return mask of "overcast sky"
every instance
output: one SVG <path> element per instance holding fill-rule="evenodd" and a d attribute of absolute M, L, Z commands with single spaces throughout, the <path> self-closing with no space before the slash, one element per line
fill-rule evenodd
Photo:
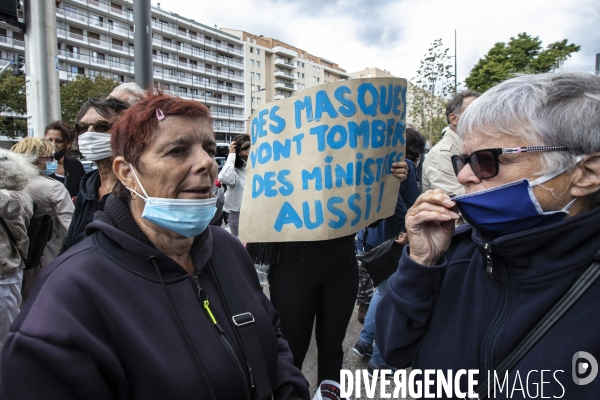
<path fill-rule="evenodd" d="M 504 42 L 524 31 L 533 36 L 539 36 L 544 47 L 549 43 L 566 38 L 572 43 L 581 45 L 581 50 L 565 63 L 563 69 L 571 71 L 594 71 L 595 54 L 600 52 L 600 0 L 453 0 L 228 0 L 192 2 L 188 0 L 161 0 L 162 8 L 196 20 L 206 25 L 244 30 L 251 33 L 275 38 L 337 63 L 350 73 L 369 67 L 389 70 L 392 74 L 409 79 L 413 77 L 432 41 L 440 37 L 454 55 L 454 30 L 457 29 L 458 79 L 462 82 L 476 62 L 497 42 Z"/>

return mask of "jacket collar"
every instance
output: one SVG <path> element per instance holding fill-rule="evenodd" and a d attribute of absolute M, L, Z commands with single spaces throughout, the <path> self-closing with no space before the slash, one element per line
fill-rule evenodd
<path fill-rule="evenodd" d="M 153 277 L 157 276 L 149 260 L 153 257 L 157 258 L 159 264 L 167 279 L 179 277 L 188 274 L 182 266 L 166 255 L 158 251 L 134 220 L 127 202 L 111 194 L 107 199 L 103 212 L 97 212 L 94 217 L 94 221 L 87 226 L 85 234 L 90 235 L 98 231 L 104 234 L 110 241 L 99 236 L 100 244 L 108 250 L 109 254 L 115 255 L 122 264 Z M 196 272 L 201 273 L 211 256 L 213 239 L 211 231 L 207 229 L 195 238 L 190 251 Z"/>
<path fill-rule="evenodd" d="M 489 242 L 474 228 L 471 237 L 485 260 L 486 253 L 485 244 L 491 244 L 492 259 L 495 264 L 499 262 L 510 268 L 515 272 L 518 279 L 528 279 L 541 277 L 556 273 L 561 274 L 568 273 L 576 268 L 586 267 L 594 260 L 600 260 L 600 255 L 596 254 L 600 249 L 600 206 L 589 211 L 554 224 L 498 238 Z"/>

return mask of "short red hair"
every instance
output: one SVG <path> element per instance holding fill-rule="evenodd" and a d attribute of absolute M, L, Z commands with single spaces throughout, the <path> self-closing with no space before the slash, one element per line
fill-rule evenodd
<path fill-rule="evenodd" d="M 180 116 L 192 118 L 204 118 L 209 125 L 212 121 L 208 107 L 196 101 L 186 100 L 160 93 L 155 94 L 148 94 L 141 100 L 133 105 L 122 114 L 113 126 L 111 132 L 111 146 L 114 157 L 121 156 L 134 165 L 150 144 L 153 138 L 153 134 L 158 125 L 157 110 L 161 110 L 164 117 L 173 116 Z"/>

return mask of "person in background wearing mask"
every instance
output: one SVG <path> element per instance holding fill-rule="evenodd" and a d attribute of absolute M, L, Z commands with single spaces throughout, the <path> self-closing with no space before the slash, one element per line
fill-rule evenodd
<path fill-rule="evenodd" d="M 30 180 L 39 174 L 39 170 L 25 157 L 5 149 L 0 149 L 0 219 L 0 277 L 0 353 L 3 349 L 3 344 L 12 322 L 16 318 L 20 311 L 24 261 L 28 254 L 29 239 L 27 235 L 27 228 L 33 215 L 33 202 L 30 196 L 23 190 Z"/>
<path fill-rule="evenodd" d="M 406 214 L 406 230 L 410 245 L 405 247 L 398 269 L 388 280 L 387 293 L 380 302 L 376 317 L 376 342 L 386 363 L 398 368 L 451 371 L 480 370 L 475 377 L 481 384 L 492 371 L 511 386 L 534 398 L 542 385 L 544 398 L 597 399 L 600 392 L 600 378 L 583 385 L 575 378 L 576 353 L 585 352 L 600 360 L 600 287 L 597 277 L 583 275 L 586 285 L 570 291 L 572 285 L 600 259 L 600 77 L 587 73 L 547 73 L 520 76 L 503 82 L 490 89 L 470 105 L 462 116 L 458 128 L 461 143 L 460 153 L 452 157 L 454 171 L 467 194 L 451 198 L 440 189 L 424 192 Z M 546 332 L 526 350 L 518 346 L 568 291 L 581 295 L 552 325 L 545 322 Z M 455 374 L 462 393 L 467 391 L 467 375 Z M 498 368 L 507 360 L 518 360 L 506 374 Z M 459 210 L 468 224 L 455 228 Z M 507 358 L 518 347 L 520 356 Z M 507 389 L 498 398 L 509 398 Z"/>
<path fill-rule="evenodd" d="M 229 154 L 225 163 L 221 171 L 218 176 L 219 181 L 223 184 L 227 185 L 227 190 L 225 193 L 225 198 L 224 211 L 229 213 L 229 222 L 230 232 L 237 237 L 239 232 L 239 219 L 242 200 L 246 177 L 246 166 L 251 144 L 249 135 L 238 135 L 230 144 Z"/>
<path fill-rule="evenodd" d="M 75 204 L 75 210 L 61 253 L 85 238 L 85 227 L 91 222 L 96 211 L 102 211 L 106 198 L 111 192 L 116 180 L 111 164 L 112 151 L 110 145 L 110 135 L 109 131 L 113 123 L 123 111 L 129 108 L 129 104 L 115 98 L 110 97 L 105 99 L 89 99 L 82 107 L 77 117 L 77 122 L 74 127 L 78 142 L 79 150 L 86 159 L 95 162 L 97 169 L 88 173 L 82 178 Z"/>
<path fill-rule="evenodd" d="M 209 109 L 201 103 L 158 94 L 148 96 L 131 107 L 115 125 L 112 132 L 114 156 L 113 170 L 118 180 L 102 211 L 88 227 L 89 236 L 60 256 L 42 275 L 32 294 L 34 301 L 27 307 L 7 338 L 2 360 L 0 398 L 31 399 L 35 398 L 128 399 L 213 399 L 258 399 L 297 400 L 309 398 L 307 381 L 292 363 L 291 352 L 279 329 L 279 316 L 261 289 L 253 264 L 240 242 L 219 227 L 207 227 L 216 209 L 212 190 L 216 171 L 213 167 L 216 145 Z M 252 359 L 265 361 L 250 364 L 247 347 L 241 339 L 248 328 L 252 329 L 259 349 Z M 235 292 L 244 313 L 231 315 L 223 299 Z M 215 278 L 216 273 L 230 276 L 231 285 L 220 285 Z M 23 383 L 35 375 L 35 386 Z M 264 392 L 254 396 L 254 389 Z"/>
<path fill-rule="evenodd" d="M 73 200 L 75 199 L 79 190 L 81 180 L 85 173 L 82 163 L 77 159 L 67 157 L 71 151 L 74 138 L 74 133 L 71 126 L 61 121 L 54 121 L 45 128 L 44 138 L 50 141 L 54 144 L 55 150 L 54 158 L 57 163 L 55 171 L 51 173 L 52 166 L 46 170 L 51 172 L 50 177 L 64 184 Z"/>
<path fill-rule="evenodd" d="M 32 178 L 23 191 L 31 196 L 35 205 L 35 216 L 49 215 L 52 220 L 52 237 L 47 243 L 43 251 L 39 266 L 23 272 L 23 286 L 22 291 L 23 301 L 25 301 L 31 289 L 41 270 L 57 257 L 69 228 L 74 210 L 74 206 L 68 191 L 59 181 L 49 178 L 50 174 L 56 170 L 57 161 L 53 159 L 55 148 L 52 142 L 34 137 L 26 137 L 12 147 L 12 151 L 29 157 L 32 163 L 36 165 L 40 172 Z"/>

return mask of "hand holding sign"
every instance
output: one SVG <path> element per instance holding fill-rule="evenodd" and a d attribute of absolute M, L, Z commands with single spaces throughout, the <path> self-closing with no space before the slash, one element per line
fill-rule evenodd
<path fill-rule="evenodd" d="M 404 162 L 406 80 L 396 78 L 376 78 L 371 79 L 358 79 L 320 86 L 304 91 L 300 95 L 264 105 L 251 116 L 250 130 L 252 146 L 249 156 L 246 187 L 242 204 L 240 223 L 241 239 L 246 242 L 267 242 L 321 240 L 349 235 L 377 220 L 393 214 L 400 182 L 407 175 Z"/>

